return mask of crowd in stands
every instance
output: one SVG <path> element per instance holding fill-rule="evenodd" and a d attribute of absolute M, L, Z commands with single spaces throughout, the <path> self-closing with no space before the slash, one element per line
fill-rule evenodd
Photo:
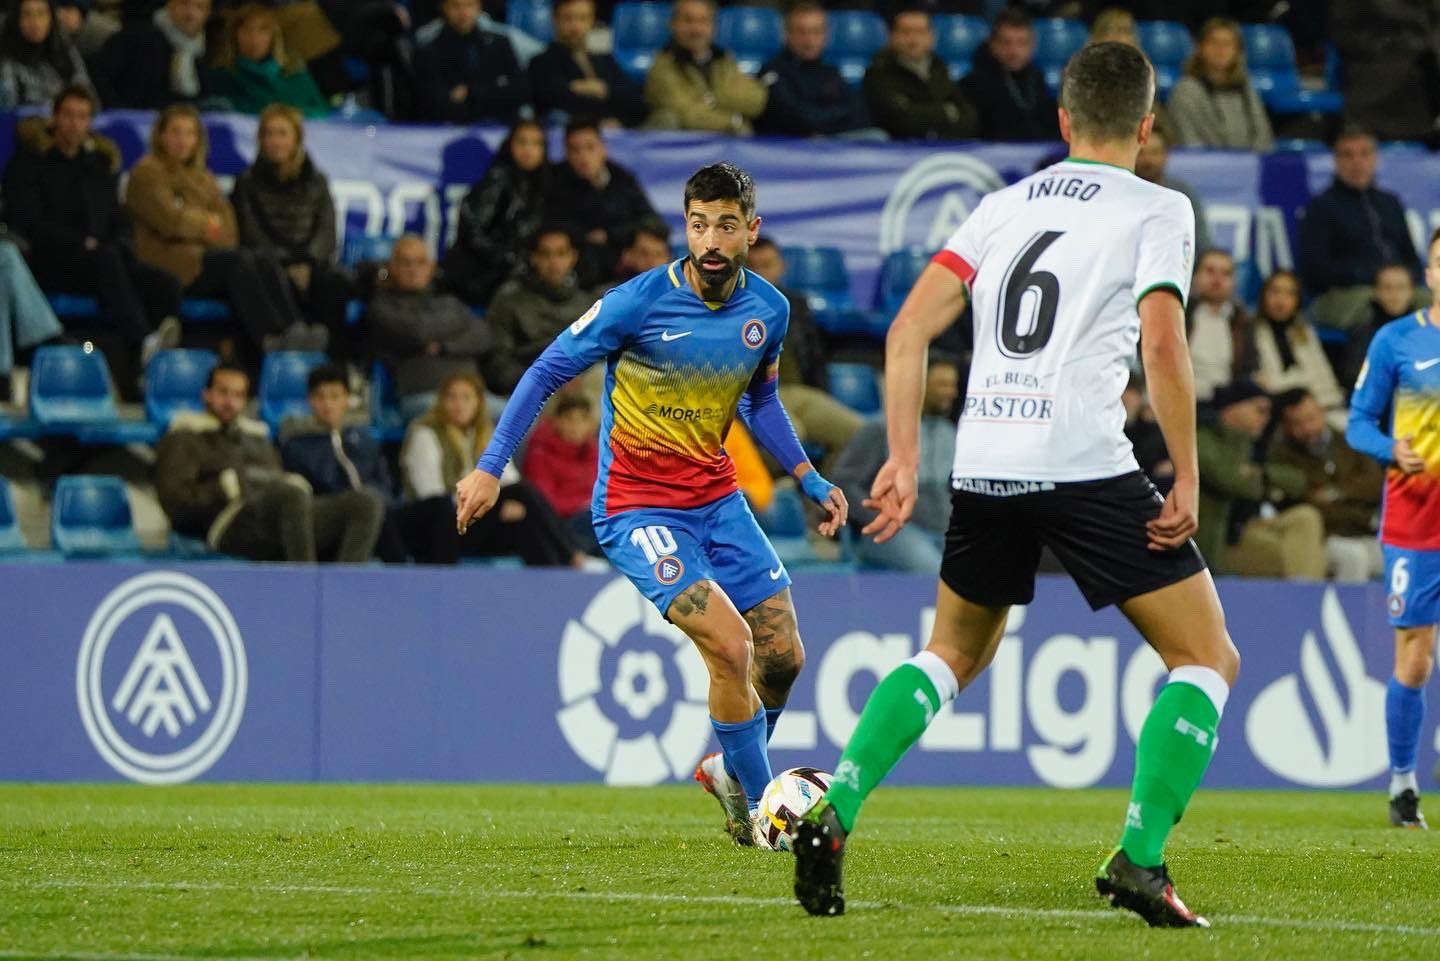
<path fill-rule="evenodd" d="M 455 533 L 450 492 L 489 439 L 497 406 L 540 352 L 609 286 L 673 260 L 670 231 L 632 172 L 609 155 L 605 136 L 616 126 L 843 139 L 1058 141 L 1055 69 L 1046 52 L 1053 17 L 1083 17 L 1079 37 L 1147 45 L 1155 20 L 1178 21 L 1187 53 L 1162 80 L 1156 132 L 1140 155 L 1137 174 L 1193 197 L 1199 251 L 1187 321 L 1201 411 L 1202 550 L 1220 572 L 1361 581 L 1378 573 L 1379 467 L 1344 444 L 1347 395 L 1376 329 L 1430 301 L 1400 200 L 1377 184 L 1376 137 L 1432 138 L 1440 104 L 1432 50 L 1440 29 L 1388 8 L 1360 18 L 1354 3 L 1330 0 L 1334 39 L 1303 18 L 1281 17 L 1307 74 L 1318 78 L 1329 44 L 1346 77 L 1344 119 L 1304 119 L 1334 133 L 1335 181 L 1305 208 L 1296 271 L 1276 270 L 1246 299 L 1232 256 L 1212 246 L 1203 204 L 1166 170 L 1171 145 L 1269 151 L 1295 112 L 1278 110 L 1246 66 L 1251 29 L 1285 7 L 1246 3 L 945 2 L 887 5 L 801 1 L 763 10 L 778 33 L 769 51 L 726 49 L 713 0 L 678 0 L 664 9 L 650 47 L 622 46 L 622 8 L 592 0 L 553 0 L 537 29 L 519 0 L 493 17 L 480 0 L 240 3 L 223 0 L 9 0 L 0 29 L 0 108 L 48 108 L 20 120 L 0 196 L 0 383 L 40 346 L 81 342 L 101 348 L 121 397 L 135 400 L 152 359 L 183 344 L 213 350 L 217 360 L 191 410 L 175 416 L 155 446 L 154 488 L 173 531 L 226 555 L 257 559 L 456 563 L 463 558 L 513 556 L 530 565 L 587 566 L 598 553 L 588 515 L 596 468 L 600 378 L 594 371 L 559 393 L 504 479 L 499 506 L 463 538 Z M 438 255 L 419 236 L 398 237 L 387 254 L 352 269 L 339 263 L 334 199 L 322 165 L 305 148 L 306 121 L 356 110 L 368 118 L 510 127 L 493 161 L 463 197 L 454 241 Z M 791 301 L 780 393 L 802 440 L 856 506 L 885 455 L 884 426 L 832 394 L 830 362 L 856 345 L 821 328 L 805 291 L 788 288 L 784 248 L 765 234 L 748 263 Z M 920 505 L 913 525 L 886 546 L 849 535 L 845 548 L 860 565 L 934 573 L 943 541 L 954 418 L 965 375 L 963 342 L 932 356 L 926 392 Z M 271 424 L 245 416 L 266 357 L 283 350 L 326 359 L 308 374 L 308 413 Z M 209 168 L 202 110 L 258 114 L 255 160 L 227 194 Z M 123 181 L 118 147 L 92 127 L 102 107 L 157 110 L 148 151 Z M 1173 471 L 1138 377 L 1126 392 L 1127 429 L 1143 467 L 1163 489 Z M 737 425 L 728 445 L 753 509 L 763 513 L 784 496 L 785 481 Z M 52 309 L 46 293 L 94 297 L 113 334 L 109 341 Z M 384 372 L 403 431 L 384 439 L 356 414 L 381 401 L 371 371 Z M 875 27 L 859 60 L 834 55 L 832 22 Z M 229 321 L 200 329 L 181 316 L 192 299 L 216 300 Z M 1379 78 L 1382 61 L 1418 79 L 1404 90 Z M 1409 33 L 1390 49 L 1376 39 L 1390 22 Z M 547 130 L 563 127 L 563 156 L 548 156 Z"/>

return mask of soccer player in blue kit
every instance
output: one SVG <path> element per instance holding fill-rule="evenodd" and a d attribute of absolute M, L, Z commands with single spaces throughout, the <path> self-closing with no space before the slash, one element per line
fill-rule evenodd
<path fill-rule="evenodd" d="M 777 394 L 778 360 L 788 323 L 789 303 L 772 285 L 743 267 L 749 247 L 758 237 L 754 184 L 748 173 L 721 162 L 698 170 L 686 184 L 684 203 L 688 256 L 611 289 L 554 341 L 521 379 L 476 470 L 457 484 L 457 527 L 461 531 L 495 505 L 501 473 L 550 394 L 598 361 L 606 363 L 599 469 L 591 508 L 595 533 L 609 561 L 697 645 L 710 675 L 709 709 L 722 750 L 703 759 L 694 776 L 724 809 L 727 830 L 739 845 L 755 844 L 754 814 L 771 774 L 766 746 L 804 660 L 786 570 L 740 494 L 724 441 L 736 415 L 827 515 L 818 530 L 831 537 L 846 524 L 847 502 L 809 463 Z"/>

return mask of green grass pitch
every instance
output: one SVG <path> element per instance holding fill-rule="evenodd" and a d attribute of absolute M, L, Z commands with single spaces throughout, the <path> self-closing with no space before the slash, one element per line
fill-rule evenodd
<path fill-rule="evenodd" d="M 719 807 L 693 786 L 646 789 L 520 786 L 2 786 L 0 794 L 0 959 L 177 959 L 728 958 L 881 959 L 1267 959 L 1331 961 L 1440 958 L 1440 835 L 1389 829 L 1381 796 L 1347 793 L 1201 792 L 1171 844 L 1169 858 L 1183 898 L 1213 921 L 1212 931 L 1154 931 L 1097 899 L 1090 880 L 1124 816 L 1124 794 L 1114 791 L 881 788 L 864 813 L 847 862 L 848 915 L 834 919 L 809 918 L 790 900 L 791 856 L 734 848 L 720 830 Z"/>

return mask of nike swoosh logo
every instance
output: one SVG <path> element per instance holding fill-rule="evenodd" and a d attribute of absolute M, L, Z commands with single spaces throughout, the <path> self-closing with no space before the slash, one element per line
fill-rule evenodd
<path fill-rule="evenodd" d="M 1414 363 L 1417 371 L 1423 371 L 1440 363 L 1440 357 L 1436 357 L 1423 362 L 1418 361 Z"/>
<path fill-rule="evenodd" d="M 769 574 L 770 579 L 777 581 L 783 572 L 783 566 L 770 571 Z"/>
<path fill-rule="evenodd" d="M 661 334 L 662 341 L 669 342 L 691 335 L 694 331 L 687 331 L 673 335 L 668 331 L 666 331 Z"/>

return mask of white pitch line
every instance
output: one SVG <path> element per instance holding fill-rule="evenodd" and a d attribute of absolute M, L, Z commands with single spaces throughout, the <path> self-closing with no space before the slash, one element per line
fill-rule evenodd
<path fill-rule="evenodd" d="M 560 891 L 480 890 L 469 887 L 440 888 L 436 887 L 390 888 L 295 884 L 231 884 L 220 882 L 119 882 L 45 881 L 29 884 L 14 878 L 0 879 L 0 886 L 19 888 L 188 891 L 237 891 L 276 894 L 309 893 L 342 896 L 405 896 L 459 898 L 474 900 L 531 899 L 535 898 L 643 903 L 704 904 L 770 908 L 795 906 L 791 899 L 736 895 L 695 895 L 616 891 Z M 1104 922 L 1133 920 L 1128 913 L 1103 908 L 1089 909 L 1031 908 L 1006 905 L 884 902 L 850 901 L 850 907 L 881 908 L 911 912 L 929 911 L 960 916 L 987 916 L 1032 920 L 1039 918 L 1069 921 Z M 1298 930 L 1382 934 L 1440 938 L 1440 927 L 1393 925 L 1337 919 L 1298 919 L 1243 915 L 1221 915 L 1216 919 L 1222 927 L 1234 925 Z M 22 956 L 0 952 L 0 958 Z M 156 956 L 157 961 L 168 961 L 163 956 Z"/>

